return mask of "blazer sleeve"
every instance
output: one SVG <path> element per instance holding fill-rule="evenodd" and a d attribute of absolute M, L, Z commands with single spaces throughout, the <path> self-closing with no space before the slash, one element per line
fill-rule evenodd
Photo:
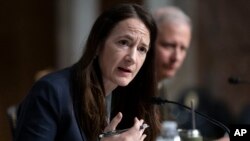
<path fill-rule="evenodd" d="M 54 141 L 56 137 L 57 130 L 60 119 L 61 108 L 60 103 L 61 98 L 59 96 L 56 86 L 54 86 L 47 81 L 38 81 L 33 87 L 28 95 L 20 106 L 17 122 L 17 126 L 14 139 L 16 141 Z"/>

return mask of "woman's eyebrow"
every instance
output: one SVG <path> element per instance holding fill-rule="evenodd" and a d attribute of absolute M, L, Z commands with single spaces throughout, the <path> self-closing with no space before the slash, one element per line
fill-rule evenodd
<path fill-rule="evenodd" d="M 126 38 L 130 40 L 133 40 L 133 37 L 131 35 L 127 34 L 118 36 L 120 38 Z"/>
<path fill-rule="evenodd" d="M 126 35 L 117 36 L 120 38 L 126 38 L 131 41 L 135 40 L 132 38 L 134 37 L 128 34 L 124 34 Z M 148 47 L 149 49 L 149 45 L 143 42 L 143 39 L 141 45 L 145 47 Z"/>

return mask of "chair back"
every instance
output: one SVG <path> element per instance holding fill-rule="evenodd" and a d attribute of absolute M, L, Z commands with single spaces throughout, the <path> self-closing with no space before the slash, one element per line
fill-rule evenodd
<path fill-rule="evenodd" d="M 17 114 L 17 107 L 19 106 L 13 105 L 8 108 L 7 109 L 7 115 L 9 123 L 11 130 L 12 135 L 14 138 L 14 132 L 16 128 Z"/>

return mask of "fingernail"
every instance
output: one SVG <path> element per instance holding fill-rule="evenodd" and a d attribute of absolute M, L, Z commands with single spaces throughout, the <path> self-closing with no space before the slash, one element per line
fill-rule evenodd
<path fill-rule="evenodd" d="M 122 117 L 122 113 L 120 111 L 117 115 L 119 118 Z"/>

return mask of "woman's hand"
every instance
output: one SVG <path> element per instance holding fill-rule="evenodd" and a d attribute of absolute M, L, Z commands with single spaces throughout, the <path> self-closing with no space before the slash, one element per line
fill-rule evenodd
<path fill-rule="evenodd" d="M 104 137 L 100 140 L 103 141 L 142 141 L 146 138 L 146 134 L 143 134 L 143 133 L 145 129 L 140 129 L 141 125 L 143 125 L 144 120 L 138 120 L 138 118 L 135 118 L 134 121 L 134 125 L 126 131 L 120 134 L 107 137 Z M 122 113 L 119 112 L 112 120 L 108 126 L 104 129 L 104 133 L 105 132 L 116 130 L 117 125 L 119 124 L 122 118 Z"/>
<path fill-rule="evenodd" d="M 228 136 L 224 136 L 226 137 L 223 137 L 219 139 L 215 140 L 216 141 L 230 141 L 230 138 Z"/>

